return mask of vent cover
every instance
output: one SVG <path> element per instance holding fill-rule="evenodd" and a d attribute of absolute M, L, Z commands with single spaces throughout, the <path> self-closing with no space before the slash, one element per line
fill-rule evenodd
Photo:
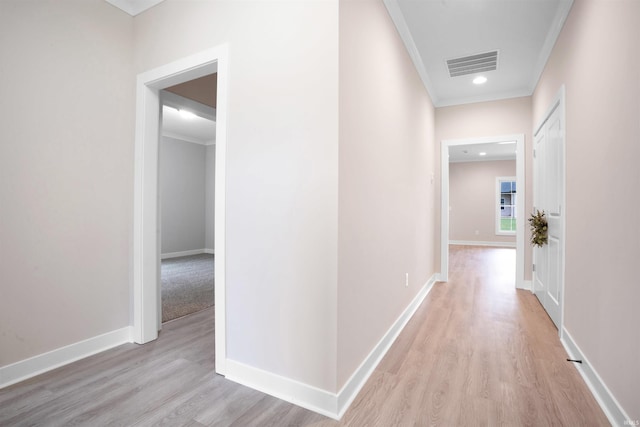
<path fill-rule="evenodd" d="M 492 51 L 459 58 L 450 59 L 446 61 L 450 77 L 454 77 L 472 74 L 482 72 L 497 70 L 498 55 L 498 51 Z"/>

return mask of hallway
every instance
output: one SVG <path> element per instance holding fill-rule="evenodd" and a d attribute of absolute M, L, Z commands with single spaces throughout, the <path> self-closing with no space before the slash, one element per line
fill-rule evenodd
<path fill-rule="evenodd" d="M 0 391 L 0 425 L 65 425 L 278 426 L 445 426 L 464 425 L 483 426 L 610 425 L 574 367 L 568 362 L 555 328 L 531 292 L 513 289 L 515 253 L 512 249 L 450 246 L 450 282 L 435 285 L 340 422 L 335 421 L 237 384 L 213 374 L 213 309 L 208 309 L 166 324 L 158 340 L 143 346 L 127 344 L 69 365 Z"/>
<path fill-rule="evenodd" d="M 577 371 L 569 362 L 553 325 L 534 295 L 527 291 L 515 289 L 515 249 L 450 245 L 450 282 L 436 284 L 344 417 L 340 425 L 359 426 L 368 425 L 385 426 L 470 425 L 483 426 L 610 425 Z"/>

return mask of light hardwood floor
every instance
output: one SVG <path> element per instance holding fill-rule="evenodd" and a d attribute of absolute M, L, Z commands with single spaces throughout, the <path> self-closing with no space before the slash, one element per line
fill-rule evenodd
<path fill-rule="evenodd" d="M 213 308 L 166 324 L 159 339 L 143 346 L 128 344 L 72 364 L 0 391 L 0 426 L 112 425 L 227 426 L 491 426 L 598 426 L 610 425 L 559 343 L 557 331 L 531 292 L 515 290 L 513 285 L 515 252 L 510 249 L 452 246 L 450 257 L 450 282 L 437 283 L 339 423 L 282 401 L 233 383 L 213 373 Z"/>

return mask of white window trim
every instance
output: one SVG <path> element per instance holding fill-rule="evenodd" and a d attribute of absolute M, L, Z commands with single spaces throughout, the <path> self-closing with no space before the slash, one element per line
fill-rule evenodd
<path fill-rule="evenodd" d="M 517 183 L 516 177 L 512 176 L 503 176 L 499 177 L 496 177 L 496 196 L 494 200 L 494 205 L 496 206 L 495 217 L 495 234 L 498 235 L 516 236 L 516 231 L 503 231 L 500 229 L 501 221 L 501 202 L 500 204 L 501 196 L 501 182 L 508 181 L 512 181 Z M 513 208 L 515 212 L 515 218 L 517 218 L 517 212 L 516 205 L 512 203 Z M 516 195 L 518 190 L 516 189 Z"/>

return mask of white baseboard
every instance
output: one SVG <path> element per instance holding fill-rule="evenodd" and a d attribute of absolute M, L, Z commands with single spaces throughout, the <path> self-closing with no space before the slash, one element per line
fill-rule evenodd
<path fill-rule="evenodd" d="M 631 420 L 614 396 L 584 355 L 567 330 L 563 327 L 561 341 L 564 347 L 571 359 L 582 360 L 582 364 L 574 363 L 575 367 L 581 375 L 591 392 L 607 417 L 612 426 L 637 425 L 637 420 Z"/>
<path fill-rule="evenodd" d="M 468 241 L 454 240 L 450 240 L 448 244 L 453 245 L 478 246 L 500 247 L 516 248 L 516 242 L 500 242 L 478 241 Z"/>
<path fill-rule="evenodd" d="M 356 370 L 339 392 L 337 396 L 337 419 L 341 418 L 358 394 L 375 369 L 425 298 L 437 280 L 437 275 L 434 274 L 426 283 L 373 349 Z"/>
<path fill-rule="evenodd" d="M 215 254 L 214 249 L 209 248 L 205 248 L 204 251 L 204 253 L 209 254 Z"/>
<path fill-rule="evenodd" d="M 278 398 L 304 408 L 337 420 L 336 399 L 336 394 L 282 376 L 253 367 L 244 364 L 227 358 L 226 363 L 226 370 L 225 377 L 227 379 Z"/>
<path fill-rule="evenodd" d="M 186 256 L 197 255 L 205 253 L 209 253 L 207 251 L 207 249 L 201 249 L 189 250 L 185 251 L 175 252 L 161 254 L 161 259 L 166 259 Z"/>
<path fill-rule="evenodd" d="M 523 280 L 520 286 L 519 285 L 518 287 L 519 283 L 516 284 L 516 288 L 525 290 L 532 291 L 532 281 L 528 280 Z"/>
<path fill-rule="evenodd" d="M 132 327 L 128 326 L 121 329 L 116 330 L 53 350 L 0 368 L 0 389 L 54 369 L 117 346 L 126 343 L 132 342 Z"/>
<path fill-rule="evenodd" d="M 395 340 L 422 302 L 436 281 L 436 274 L 428 281 L 369 354 L 338 393 L 333 393 L 284 377 L 243 364 L 233 360 L 227 359 L 226 366 L 226 378 L 233 381 L 334 419 L 339 420 L 346 411 Z"/>

